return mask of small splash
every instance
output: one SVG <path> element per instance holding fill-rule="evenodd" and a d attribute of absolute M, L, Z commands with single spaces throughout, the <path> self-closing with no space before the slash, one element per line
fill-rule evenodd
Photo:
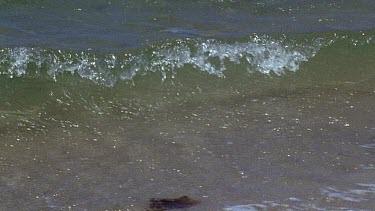
<path fill-rule="evenodd" d="M 375 194 L 375 184 L 356 183 L 358 184 L 356 184 L 358 187 L 354 189 L 345 190 L 341 190 L 335 187 L 330 187 L 326 188 L 321 191 L 322 195 L 323 195 L 327 196 L 330 201 L 341 200 L 351 202 L 361 202 L 369 200 L 365 197 L 371 194 Z"/>
<path fill-rule="evenodd" d="M 246 205 L 237 205 L 229 207 L 227 207 L 223 210 L 228 211 L 256 211 L 261 209 L 262 210 L 267 209 L 267 206 L 263 204 L 250 204 Z"/>
<path fill-rule="evenodd" d="M 373 144 L 369 144 L 359 145 L 363 148 L 370 149 L 375 149 L 375 143 L 371 143 Z"/>
<path fill-rule="evenodd" d="M 346 207 L 333 206 L 329 206 L 321 207 L 320 203 L 315 203 L 310 200 L 308 200 L 292 197 L 287 198 L 289 199 L 285 199 L 277 202 L 275 201 L 263 201 L 258 203 L 254 203 L 241 205 L 226 206 L 223 210 L 228 211 L 249 211 L 272 210 L 317 210 L 321 211 L 332 210 L 355 210 L 354 208 Z M 373 188 L 373 184 L 356 184 L 363 187 L 368 187 Z M 357 202 L 355 201 L 348 201 L 351 202 Z"/>
<path fill-rule="evenodd" d="M 289 198 L 288 202 L 283 203 L 279 203 L 274 201 L 264 201 L 260 203 L 241 205 L 227 206 L 229 207 L 224 208 L 225 211 L 249 211 L 270 210 L 327 210 L 325 209 L 319 208 L 319 207 L 313 204 L 309 203 L 305 203 L 301 200 L 299 198 L 296 202 L 296 200 L 292 200 L 297 198 L 293 198 L 293 199 L 290 198 Z"/>
<path fill-rule="evenodd" d="M 375 170 L 375 165 L 373 164 L 366 164 L 368 165 L 361 164 L 360 167 L 361 169 L 366 170 Z"/>

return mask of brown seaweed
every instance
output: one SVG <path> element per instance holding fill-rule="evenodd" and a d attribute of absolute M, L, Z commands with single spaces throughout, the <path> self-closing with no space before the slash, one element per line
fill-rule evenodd
<path fill-rule="evenodd" d="M 195 200 L 187 196 L 183 196 L 179 198 L 151 198 L 149 207 L 151 210 L 152 211 L 162 211 L 172 209 L 181 209 L 188 208 L 195 205 L 199 203 L 199 201 L 197 200 Z"/>

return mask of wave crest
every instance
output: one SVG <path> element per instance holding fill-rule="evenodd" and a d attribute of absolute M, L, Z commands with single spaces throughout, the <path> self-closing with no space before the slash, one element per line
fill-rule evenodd
<path fill-rule="evenodd" d="M 301 44 L 284 39 L 274 39 L 267 36 L 252 36 L 248 41 L 244 42 L 226 43 L 212 39 L 207 40 L 195 39 L 190 39 L 178 40 L 158 46 L 150 46 L 139 52 L 134 54 L 128 53 L 114 54 L 110 53 L 105 54 L 97 53 L 90 51 L 82 52 L 62 51 L 60 50 L 54 51 L 36 48 L 27 48 L 23 47 L 13 48 L 7 48 L 0 51 L 0 73 L 12 77 L 19 77 L 25 75 L 42 74 L 46 74 L 56 80 L 58 76 L 68 72 L 101 84 L 112 86 L 119 80 L 131 80 L 137 75 L 145 75 L 151 72 L 160 72 L 163 80 L 169 76 L 173 77 L 186 66 L 190 66 L 197 70 L 219 77 L 224 77 L 229 64 L 246 66 L 249 71 L 257 71 L 266 74 L 272 73 L 281 74 L 285 71 L 296 71 L 300 68 L 300 64 L 305 61 L 314 56 L 321 47 L 325 45 L 322 39 L 315 39 L 307 43 Z"/>

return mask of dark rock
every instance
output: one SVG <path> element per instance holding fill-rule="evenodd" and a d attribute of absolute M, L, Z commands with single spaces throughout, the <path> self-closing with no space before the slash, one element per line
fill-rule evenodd
<path fill-rule="evenodd" d="M 150 207 L 151 211 L 162 211 L 172 209 L 179 209 L 188 208 L 195 205 L 199 203 L 199 201 L 197 200 L 191 199 L 191 198 L 187 196 L 183 196 L 179 198 L 161 198 L 155 199 L 157 198 L 151 198 L 150 200 L 150 204 L 149 209 Z"/>

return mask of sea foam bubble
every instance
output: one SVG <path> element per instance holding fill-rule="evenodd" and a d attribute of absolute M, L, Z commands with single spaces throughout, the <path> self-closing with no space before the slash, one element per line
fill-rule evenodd
<path fill-rule="evenodd" d="M 321 39 L 310 40 L 307 44 L 277 39 L 265 36 L 252 36 L 248 41 L 242 42 L 227 43 L 213 39 L 204 40 L 200 39 L 182 39 L 156 46 L 149 46 L 136 53 L 96 53 L 92 51 L 79 52 L 20 47 L 12 48 L 6 48 L 0 51 L 0 73 L 9 77 L 19 77 L 24 75 L 41 74 L 45 73 L 55 80 L 65 73 L 76 74 L 83 78 L 91 80 L 97 83 L 113 86 L 118 80 L 131 80 L 137 75 L 145 75 L 151 72 L 160 72 L 162 81 L 169 76 L 173 77 L 186 66 L 190 66 L 197 70 L 219 77 L 224 77 L 229 65 L 245 65 L 248 70 L 268 74 L 272 72 L 279 75 L 287 71 L 297 71 L 300 67 L 301 63 L 307 61 L 317 53 L 324 43 Z"/>

